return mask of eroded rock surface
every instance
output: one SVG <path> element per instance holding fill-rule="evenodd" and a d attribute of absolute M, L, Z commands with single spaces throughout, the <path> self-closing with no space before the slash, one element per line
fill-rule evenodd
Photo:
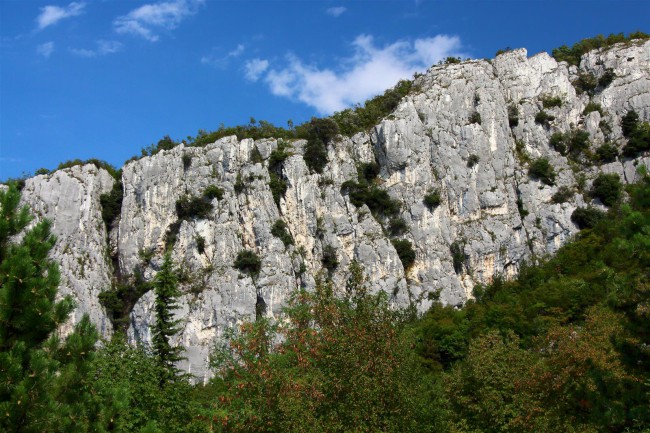
<path fill-rule="evenodd" d="M 178 221 L 175 202 L 183 196 L 200 196 L 210 184 L 225 190 L 222 199 L 212 199 L 213 208 L 207 217 L 181 220 L 172 258 L 183 270 L 182 297 L 177 315 L 183 326 L 177 342 L 186 346 L 188 359 L 183 366 L 201 378 L 207 375 L 207 356 L 216 339 L 236 323 L 254 318 L 259 295 L 266 305 L 266 315 L 277 317 L 290 294 L 299 286 L 313 287 L 317 277 L 325 272 L 321 261 L 325 247 L 334 247 L 339 264 L 330 276 L 336 287 L 344 287 L 346 268 L 353 259 L 363 264 L 373 290 L 385 290 L 396 305 L 416 304 L 422 310 L 429 305 L 430 295 L 439 291 L 443 303 L 460 304 L 470 297 L 473 285 L 490 281 L 495 275 L 514 276 L 523 261 L 553 253 L 578 230 L 569 217 L 578 206 L 602 206 L 586 193 L 598 172 L 618 173 L 624 182 L 635 182 L 639 165 L 649 166 L 649 158 L 621 159 L 601 166 L 575 163 L 548 145 L 552 133 L 582 130 L 589 134 L 591 152 L 608 140 L 622 148 L 621 117 L 633 108 L 644 122 L 650 120 L 650 43 L 620 46 L 584 55 L 580 68 L 557 62 L 544 52 L 529 58 L 523 48 L 505 53 L 490 62 L 482 60 L 433 67 L 415 81 L 413 89 L 392 114 L 370 131 L 349 138 L 340 136 L 329 145 L 329 162 L 322 175 L 310 173 L 302 157 L 304 141 L 289 142 L 291 154 L 281 168 L 289 187 L 277 206 L 269 186 L 268 158 L 279 141 L 225 138 L 202 148 L 180 146 L 124 165 L 122 177 L 124 192 L 121 217 L 108 235 L 101 218 L 100 194 L 109 191 L 113 182 L 108 173 L 90 166 L 76 167 L 29 179 L 22 195 L 39 216 L 51 218 L 59 240 L 52 256 L 61 264 L 64 277 L 60 293 L 73 295 L 79 303 L 72 322 L 87 312 L 106 337 L 112 331 L 96 295 L 110 285 L 111 275 L 142 272 L 146 281 L 152 279 L 161 263 L 168 227 Z M 365 205 L 358 209 L 340 189 L 346 180 L 356 180 L 358 163 L 376 161 L 380 164 L 379 184 L 402 204 L 400 214 L 408 228 L 399 238 L 411 241 L 417 256 L 414 264 L 406 273 L 386 230 Z M 141 297 L 131 312 L 128 336 L 131 342 L 150 342 L 154 295 L 150 292 Z M 558 175 L 552 187 L 528 176 L 530 160 L 546 157 Z M 254 278 L 232 268 L 238 252 L 252 250 L 262 259 L 261 272 Z M 609 71 L 616 75 L 611 83 L 590 93 L 576 91 L 573 82 L 585 72 L 599 78 Z M 286 223 L 295 243 L 287 247 L 270 232 L 279 218 Z M 423 197 L 434 189 L 440 192 L 441 204 L 432 210 L 423 204 Z M 574 193 L 567 202 L 555 204 L 550 198 L 562 187 L 570 187 Z M 535 118 L 542 109 L 555 119 L 540 125 Z M 544 100 L 559 96 L 562 105 L 544 108 Z M 600 104 L 602 111 L 583 112 L 589 102 Z M 256 147 L 264 162 L 250 162 Z M 451 245 L 458 251 L 455 264 Z"/>

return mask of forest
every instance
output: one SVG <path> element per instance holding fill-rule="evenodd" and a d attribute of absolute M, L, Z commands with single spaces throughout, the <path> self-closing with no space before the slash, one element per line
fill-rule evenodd
<path fill-rule="evenodd" d="M 152 348 L 128 346 L 122 333 L 98 344 L 98 334 L 86 316 L 64 340 L 54 331 L 65 322 L 73 307 L 72 299 L 55 300 L 59 279 L 58 266 L 47 257 L 55 241 L 47 219 L 32 226 L 29 209 L 19 206 L 20 193 L 14 184 L 0 194 L 0 427 L 6 432 L 294 432 L 558 432 L 650 432 L 650 277 L 650 175 L 642 171 L 642 181 L 626 187 L 628 200 L 619 199 L 593 227 L 584 229 L 552 258 L 538 258 L 522 266 L 517 280 L 495 279 L 488 285 L 474 287 L 474 297 L 461 308 L 443 305 L 434 298 L 430 309 L 421 315 L 413 308 L 393 309 L 385 292 L 371 293 L 364 282 L 364 270 L 353 261 L 345 289 L 337 290 L 323 277 L 312 292 L 298 288 L 284 310 L 284 320 L 272 322 L 262 316 L 233 330 L 216 348 L 210 360 L 215 377 L 207 384 L 194 384 L 174 366 L 183 354 L 168 342 L 177 329 L 172 312 L 178 292 L 174 266 L 168 254 L 153 282 L 157 297 Z"/>

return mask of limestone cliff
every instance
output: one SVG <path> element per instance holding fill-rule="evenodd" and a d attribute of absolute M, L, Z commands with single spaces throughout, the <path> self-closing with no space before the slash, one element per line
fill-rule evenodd
<path fill-rule="evenodd" d="M 599 165 L 577 163 L 548 145 L 552 133 L 579 130 L 588 132 L 591 152 L 607 140 L 622 148 L 621 118 L 632 108 L 644 122 L 650 120 L 650 42 L 622 45 L 584 55 L 580 68 L 557 62 L 545 52 L 528 58 L 525 49 L 510 51 L 491 61 L 479 60 L 435 66 L 416 79 L 411 91 L 393 112 L 370 131 L 350 137 L 339 136 L 328 145 L 329 161 L 322 175 L 310 173 L 302 156 L 305 141 L 289 142 L 290 155 L 281 166 L 288 188 L 277 206 L 269 185 L 268 159 L 279 141 L 224 138 L 204 147 L 180 146 L 124 165 L 122 176 L 124 191 L 121 214 L 108 233 L 102 220 L 99 196 L 111 190 L 114 181 L 106 171 L 91 166 L 75 167 L 28 179 L 22 196 L 39 216 L 52 218 L 58 242 L 52 256 L 61 264 L 63 276 L 61 294 L 72 294 L 78 303 L 73 322 L 88 312 L 105 337 L 113 331 L 97 295 L 136 270 L 150 281 L 161 263 L 168 228 L 180 221 L 172 258 L 184 271 L 183 294 L 177 317 L 183 321 L 178 341 L 188 349 L 185 368 L 202 377 L 210 347 L 226 328 L 253 317 L 258 296 L 265 300 L 267 315 L 277 316 L 290 293 L 301 285 L 311 288 L 323 266 L 321 261 L 325 247 L 334 247 L 339 265 L 330 275 L 337 287 L 343 287 L 347 265 L 354 259 L 363 264 L 372 288 L 388 292 L 396 305 L 416 304 L 421 310 L 427 307 L 430 294 L 440 291 L 442 301 L 458 305 L 470 297 L 473 285 L 500 275 L 514 276 L 524 260 L 551 254 L 578 230 L 569 217 L 577 207 L 601 204 L 586 192 L 599 172 L 618 173 L 624 182 L 635 182 L 638 165 L 650 165 L 648 155 Z M 343 182 L 357 179 L 357 165 L 376 160 L 380 164 L 379 185 L 401 204 L 400 215 L 408 228 L 399 238 L 411 241 L 416 252 L 415 264 L 406 272 L 386 230 L 365 205 L 357 208 L 341 190 Z M 213 207 L 207 217 L 178 219 L 175 202 L 183 196 L 199 196 L 211 184 L 223 189 L 223 197 L 211 199 Z M 128 336 L 131 342 L 149 342 L 154 293 L 148 292 L 137 301 L 129 317 Z M 232 268 L 238 252 L 252 249 L 262 259 L 261 271 L 255 279 Z M 546 157 L 558 175 L 552 187 L 528 175 L 531 159 Z M 609 73 L 613 80 L 589 92 L 578 93 L 575 84 L 583 73 L 598 79 Z M 287 246 L 270 232 L 277 219 L 285 222 L 295 242 Z M 432 190 L 440 191 L 441 204 L 431 209 L 423 204 L 423 197 Z M 554 203 L 550 198 L 562 187 L 571 187 L 568 202 Z M 600 104 L 601 109 L 582 114 L 589 102 Z M 540 110 L 555 119 L 539 120 Z M 547 102 L 557 96 L 562 104 Z"/>

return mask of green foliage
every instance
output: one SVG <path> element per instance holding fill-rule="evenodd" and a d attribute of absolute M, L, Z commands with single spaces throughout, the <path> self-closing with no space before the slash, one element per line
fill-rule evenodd
<path fill-rule="evenodd" d="M 270 172 L 270 177 L 269 186 L 276 204 L 279 208 L 281 198 L 284 196 L 288 188 L 288 184 L 286 180 L 282 176 L 277 174 L 274 172 Z"/>
<path fill-rule="evenodd" d="M 570 200 L 574 195 L 574 191 L 570 188 L 566 186 L 561 186 L 563 187 L 558 188 L 557 192 L 553 194 L 551 198 L 551 202 L 555 204 L 559 204 L 564 203 Z"/>
<path fill-rule="evenodd" d="M 245 188 L 245 184 L 241 175 L 241 172 L 238 172 L 236 178 L 234 185 L 234 190 L 236 194 L 240 194 L 243 192 Z"/>
<path fill-rule="evenodd" d="M 388 231 L 391 236 L 397 236 L 401 235 L 407 231 L 408 227 L 406 222 L 403 218 L 399 217 L 394 217 L 389 220 Z"/>
<path fill-rule="evenodd" d="M 604 205 L 609 207 L 615 205 L 620 200 L 622 192 L 622 185 L 618 174 L 615 173 L 607 174 L 602 173 L 597 176 L 592 185 L 591 193 L 592 197 L 599 199 Z"/>
<path fill-rule="evenodd" d="M 264 319 L 242 325 L 226 347 L 218 351 L 214 359 L 218 372 L 213 384 L 226 390 L 223 398 L 219 399 L 212 414 L 215 424 L 224 426 L 225 431 L 303 432 L 340 433 L 351 431 L 364 432 L 398 432 L 443 431 L 443 412 L 439 406 L 440 394 L 424 376 L 410 347 L 413 341 L 399 313 L 392 308 L 385 292 L 371 295 L 365 284 L 363 272 L 358 264 L 352 263 L 344 297 L 337 297 L 332 286 L 319 280 L 314 291 L 297 290 L 284 310 L 282 323 L 274 326 Z"/>
<path fill-rule="evenodd" d="M 271 234 L 276 237 L 280 239 L 286 247 L 294 244 L 293 238 L 289 232 L 287 224 L 283 220 L 279 219 L 274 223 L 271 229 Z"/>
<path fill-rule="evenodd" d="M 192 156 L 189 154 L 185 153 L 182 157 L 182 161 L 184 170 L 185 170 L 189 169 L 192 163 Z"/>
<path fill-rule="evenodd" d="M 198 234 L 195 238 L 196 247 L 199 254 L 204 254 L 205 251 L 206 241 L 204 237 Z"/>
<path fill-rule="evenodd" d="M 562 98 L 558 96 L 545 95 L 541 97 L 542 104 L 544 109 L 546 109 L 556 107 L 561 107 L 563 103 Z"/>
<path fill-rule="evenodd" d="M 213 206 L 209 197 L 205 196 L 197 197 L 193 197 L 186 195 L 184 195 L 176 201 L 176 212 L 179 220 L 202 219 L 208 218 L 213 210 Z"/>
<path fill-rule="evenodd" d="M 547 158 L 538 158 L 531 163 L 529 169 L 529 175 L 541 181 L 545 184 L 550 186 L 554 185 L 555 181 L 556 174 L 553 168 L 549 162 Z"/>
<path fill-rule="evenodd" d="M 450 251 L 452 255 L 452 260 L 455 272 L 459 275 L 461 273 L 466 260 L 466 256 L 464 250 L 465 242 L 461 240 L 455 240 L 450 246 Z"/>
<path fill-rule="evenodd" d="M 583 111 L 583 115 L 586 115 L 590 113 L 595 111 L 599 112 L 602 117 L 604 114 L 601 104 L 590 101 L 585 107 Z"/>
<path fill-rule="evenodd" d="M 412 89 L 412 82 L 407 80 L 402 80 L 396 84 L 394 88 L 386 90 L 384 93 L 366 101 L 363 106 L 358 106 L 352 109 L 347 109 L 336 113 L 330 117 L 337 123 L 340 133 L 348 136 L 352 136 L 356 133 L 366 131 L 375 126 L 383 118 L 387 116 L 395 110 L 400 102 Z"/>
<path fill-rule="evenodd" d="M 121 176 L 117 179 L 116 179 L 110 192 L 106 193 L 100 195 L 100 201 L 102 208 L 102 217 L 107 229 L 110 229 L 113 223 L 119 215 L 120 217 L 123 198 L 123 184 L 122 184 Z"/>
<path fill-rule="evenodd" d="M 440 193 L 438 189 L 433 189 L 428 191 L 428 193 L 424 196 L 423 201 L 423 202 L 429 209 L 433 211 L 436 207 L 440 205 L 441 201 L 441 198 Z"/>
<path fill-rule="evenodd" d="M 121 170 L 118 170 L 113 166 L 105 161 L 93 158 L 92 159 L 84 160 L 77 159 L 71 160 L 66 161 L 59 164 L 56 169 L 57 170 L 90 164 L 94 165 L 98 169 L 103 169 L 109 172 L 112 177 L 116 179 L 121 179 Z"/>
<path fill-rule="evenodd" d="M 552 135 L 549 141 L 550 146 L 564 156 L 568 156 L 573 159 L 577 159 L 584 152 L 590 148 L 589 135 L 586 131 L 573 129 L 569 132 L 563 133 L 557 132 Z"/>
<path fill-rule="evenodd" d="M 571 216 L 571 220 L 577 225 L 579 229 L 583 229 L 592 228 L 596 226 L 600 221 L 604 219 L 605 213 L 595 208 L 591 207 L 587 207 L 585 208 L 578 208 L 573 212 Z"/>
<path fill-rule="evenodd" d="M 375 179 L 379 172 L 379 166 L 375 163 L 363 163 L 357 168 L 358 176 L 358 182 L 348 180 L 341 185 L 341 192 L 349 196 L 350 200 L 355 206 L 360 207 L 366 204 L 375 217 L 388 217 L 386 218 L 396 217 L 399 212 L 401 206 L 399 201 L 390 198 L 390 195 L 376 184 Z"/>
<path fill-rule="evenodd" d="M 628 142 L 623 149 L 623 154 L 628 157 L 636 157 L 649 150 L 650 150 L 650 123 L 646 122 L 640 123 L 638 115 L 634 110 L 630 110 L 621 120 L 621 125 L 624 136 L 628 138 Z"/>
<path fill-rule="evenodd" d="M 512 104 L 508 106 L 508 118 L 509 126 L 512 128 L 518 126 L 519 122 L 519 110 L 517 106 L 513 104 Z"/>
<path fill-rule="evenodd" d="M 565 61 L 572 65 L 580 65 L 581 56 L 591 50 L 609 47 L 617 43 L 626 42 L 630 42 L 634 40 L 647 40 L 650 36 L 640 31 L 631 33 L 626 37 L 624 33 L 612 34 L 606 37 L 602 35 L 597 35 L 596 37 L 584 39 L 570 47 L 564 45 L 558 48 L 552 50 L 552 55 L 558 62 Z"/>
<path fill-rule="evenodd" d="M 178 299 L 180 295 L 177 285 L 177 281 L 170 252 L 167 252 L 164 257 L 163 264 L 153 280 L 152 284 L 156 297 L 154 307 L 156 320 L 152 328 L 152 343 L 153 353 L 160 370 L 160 382 L 161 386 L 168 382 L 176 380 L 179 372 L 176 366 L 177 362 L 184 359 L 181 355 L 183 351 L 183 346 L 172 346 L 169 340 L 180 331 L 179 320 L 174 319 L 174 312 L 178 307 Z"/>
<path fill-rule="evenodd" d="M 495 57 L 508 52 L 513 51 L 511 47 L 505 47 L 507 48 L 500 49 L 495 53 Z"/>
<path fill-rule="evenodd" d="M 323 246 L 322 256 L 321 261 L 323 265 L 327 270 L 331 272 L 337 268 L 339 263 L 336 252 L 335 248 L 331 245 L 327 245 Z"/>
<path fill-rule="evenodd" d="M 547 112 L 543 110 L 539 112 L 538 112 L 535 117 L 535 123 L 536 123 L 543 126 L 548 128 L 550 126 L 550 122 L 556 119 L 555 118 L 555 117 L 547 113 Z"/>
<path fill-rule="evenodd" d="M 578 78 L 572 82 L 572 84 L 576 90 L 577 94 L 587 93 L 591 95 L 598 85 L 598 79 L 591 73 L 584 72 L 579 74 Z"/>
<path fill-rule="evenodd" d="M 97 333 L 87 316 L 83 317 L 65 341 L 60 341 L 55 332 L 67 319 L 74 306 L 69 296 L 57 301 L 55 299 L 60 279 L 58 267 L 48 256 L 56 240 L 50 231 L 51 222 L 44 220 L 28 228 L 32 219 L 26 207 L 19 207 L 20 194 L 15 184 L 11 184 L 8 189 L 0 192 L 0 430 L 8 432 L 68 431 L 104 431 L 108 424 L 102 407 L 109 403 L 97 400 L 87 389 L 91 380 L 88 364 L 92 359 Z M 15 243 L 11 240 L 20 233 L 24 235 Z"/>
<path fill-rule="evenodd" d="M 447 56 L 443 63 L 448 65 L 451 64 L 457 64 L 461 63 L 461 61 L 460 57 L 455 57 Z"/>
<path fill-rule="evenodd" d="M 126 333 L 129 325 L 129 316 L 137 301 L 147 292 L 151 289 L 151 285 L 144 280 L 140 272 L 135 272 L 133 275 L 122 277 L 121 281 L 117 282 L 113 287 L 100 293 L 98 296 L 100 303 L 104 308 L 108 317 L 116 331 Z"/>
<path fill-rule="evenodd" d="M 263 163 L 263 158 L 257 146 L 253 146 L 253 147 L 252 151 L 251 149 L 250 162 L 254 164 L 260 163 Z"/>
<path fill-rule="evenodd" d="M 158 153 L 163 150 L 171 150 L 181 143 L 175 141 L 171 139 L 169 135 L 165 135 L 164 137 L 157 142 L 157 144 L 152 144 L 145 148 L 141 148 L 141 156 L 144 157 L 148 156 L 152 156 Z"/>
<path fill-rule="evenodd" d="M 624 137 L 629 138 L 632 136 L 637 129 L 639 124 L 639 117 L 635 110 L 629 110 L 621 119 L 621 126 Z"/>
<path fill-rule="evenodd" d="M 598 86 L 602 88 L 604 88 L 610 85 L 616 77 L 616 75 L 612 69 L 608 67 L 605 71 L 601 76 L 598 81 Z"/>
<path fill-rule="evenodd" d="M 476 111 L 475 111 L 471 113 L 468 119 L 469 123 L 472 124 L 481 124 L 481 114 Z"/>
<path fill-rule="evenodd" d="M 303 157 L 310 171 L 318 173 L 322 173 L 324 168 L 327 163 L 327 143 L 334 139 L 339 132 L 338 124 L 330 118 L 326 118 L 320 119 L 316 118 L 312 118 L 310 122 L 306 126 L 308 137 Z"/>
<path fill-rule="evenodd" d="M 261 260 L 257 254 L 253 251 L 248 250 L 244 250 L 239 252 L 233 265 L 233 267 L 237 269 L 241 272 L 245 273 L 255 278 L 259 273 L 261 269 Z"/>
<path fill-rule="evenodd" d="M 472 168 L 474 166 L 478 163 L 480 159 L 478 155 L 474 154 L 472 154 L 468 157 L 467 166 L 468 168 Z"/>
<path fill-rule="evenodd" d="M 210 185 L 205 188 L 205 189 L 202 194 L 205 199 L 211 200 L 215 199 L 220 200 L 223 198 L 224 190 L 220 188 L 215 185 Z"/>
<path fill-rule="evenodd" d="M 391 242 L 397 253 L 403 266 L 405 271 L 406 271 L 412 266 L 416 259 L 416 254 L 410 241 L 405 239 L 392 239 Z"/>
<path fill-rule="evenodd" d="M 610 142 L 607 142 L 597 148 L 595 154 L 595 158 L 598 162 L 603 163 L 607 163 L 614 162 L 619 154 L 618 148 Z"/>

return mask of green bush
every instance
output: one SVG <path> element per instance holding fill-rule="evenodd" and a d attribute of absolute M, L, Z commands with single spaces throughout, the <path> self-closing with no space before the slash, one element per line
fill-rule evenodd
<path fill-rule="evenodd" d="M 546 95 L 541 97 L 542 104 L 544 109 L 556 107 L 561 107 L 563 103 L 561 97 L 557 96 Z"/>
<path fill-rule="evenodd" d="M 452 260 L 454 268 L 456 274 L 460 274 L 462 272 L 464 263 L 465 263 L 466 257 L 464 250 L 464 242 L 458 240 L 453 242 L 450 246 L 450 251 L 452 255 Z"/>
<path fill-rule="evenodd" d="M 612 69 L 606 69 L 606 70 L 601 76 L 598 81 L 598 85 L 599 87 L 604 88 L 610 85 L 616 77 L 616 75 Z"/>
<path fill-rule="evenodd" d="M 640 32 L 631 33 L 626 37 L 624 33 L 612 34 L 606 37 L 602 35 L 597 35 L 596 37 L 584 39 L 570 47 L 564 45 L 558 48 L 552 50 L 552 55 L 558 62 L 565 61 L 572 65 L 578 66 L 581 60 L 581 56 L 591 50 L 609 47 L 617 43 L 624 42 L 628 42 L 634 40 L 645 40 L 650 38 L 650 35 Z"/>
<path fill-rule="evenodd" d="M 623 149 L 623 155 L 630 157 L 636 157 L 650 150 L 650 125 L 648 122 L 644 122 L 639 124 Z"/>
<path fill-rule="evenodd" d="M 440 205 L 441 201 L 440 193 L 438 189 L 432 189 L 424 196 L 423 203 L 431 210 L 435 209 L 436 207 Z"/>
<path fill-rule="evenodd" d="M 555 120 L 555 117 L 542 110 L 543 111 L 538 112 L 535 117 L 535 123 L 536 123 L 545 127 L 549 127 L 551 121 Z"/>
<path fill-rule="evenodd" d="M 351 180 L 344 182 L 341 187 L 342 194 L 348 195 L 351 201 L 355 206 L 360 207 L 366 204 L 374 216 L 383 216 L 387 217 L 396 216 L 401 207 L 399 201 L 392 199 L 388 192 L 375 185 L 369 185 L 364 176 L 360 171 L 358 183 Z"/>
<path fill-rule="evenodd" d="M 205 251 L 206 241 L 204 237 L 200 235 L 196 235 L 198 236 L 195 236 L 195 241 L 198 253 L 202 255 Z"/>
<path fill-rule="evenodd" d="M 202 196 L 210 200 L 215 199 L 220 200 L 223 198 L 224 190 L 220 188 L 215 185 L 210 185 L 205 188 L 205 189 Z"/>
<path fill-rule="evenodd" d="M 182 161 L 184 170 L 188 170 L 192 163 L 192 156 L 189 154 L 183 154 L 182 157 Z"/>
<path fill-rule="evenodd" d="M 556 204 L 560 204 L 569 201 L 573 197 L 574 193 L 572 189 L 566 186 L 563 186 L 558 189 L 556 193 L 554 193 L 551 199 L 552 203 Z"/>
<path fill-rule="evenodd" d="M 513 104 L 514 105 L 509 105 L 508 110 L 508 116 L 509 126 L 512 128 L 516 127 L 519 123 L 519 110 L 517 106 Z"/>
<path fill-rule="evenodd" d="M 404 219 L 400 217 L 395 217 L 390 219 L 389 224 L 389 231 L 391 236 L 398 236 L 402 234 L 407 231 L 408 227 Z"/>
<path fill-rule="evenodd" d="M 279 141 L 276 149 L 272 151 L 269 157 L 268 166 L 269 170 L 274 172 L 281 173 L 282 165 L 287 158 L 293 154 L 289 150 L 289 146 L 283 141 Z"/>
<path fill-rule="evenodd" d="M 252 164 L 263 163 L 263 158 L 257 146 L 253 146 L 253 149 L 251 150 L 250 161 Z"/>
<path fill-rule="evenodd" d="M 468 118 L 470 124 L 481 124 L 481 114 L 476 111 L 475 111 L 469 116 L 469 120 Z"/>
<path fill-rule="evenodd" d="M 479 161 L 480 160 L 479 156 L 475 154 L 471 154 L 468 159 L 467 163 L 467 167 L 471 168 L 476 165 Z"/>
<path fill-rule="evenodd" d="M 277 206 L 280 206 L 280 200 L 285 194 L 288 188 L 287 181 L 282 177 L 274 172 L 270 172 L 270 176 L 269 187 L 272 193 L 275 202 Z"/>
<path fill-rule="evenodd" d="M 293 238 L 289 232 L 287 224 L 283 220 L 279 219 L 274 223 L 271 229 L 271 234 L 276 237 L 280 239 L 286 247 L 290 245 L 295 244 Z"/>
<path fill-rule="evenodd" d="M 178 236 L 182 222 L 182 220 L 177 220 L 169 225 L 166 231 L 165 236 L 165 250 L 169 250 L 173 248 L 178 238 Z"/>
<path fill-rule="evenodd" d="M 244 250 L 239 252 L 233 265 L 233 267 L 246 274 L 250 275 L 254 277 L 258 275 L 261 269 L 261 260 L 255 252 L 247 250 Z"/>
<path fill-rule="evenodd" d="M 586 208 L 578 208 L 572 213 L 571 217 L 571 221 L 573 221 L 579 229 L 593 228 L 599 222 L 605 218 L 605 213 L 599 210 L 592 207 L 588 207 Z"/>
<path fill-rule="evenodd" d="M 330 245 L 325 245 L 323 248 L 322 257 L 321 261 L 324 267 L 330 272 L 337 268 L 338 264 L 339 264 L 335 248 Z"/>
<path fill-rule="evenodd" d="M 184 195 L 176 201 L 176 212 L 179 220 L 202 219 L 209 217 L 213 209 L 212 203 L 206 197 L 193 197 L 186 195 Z"/>
<path fill-rule="evenodd" d="M 618 148 L 610 142 L 607 142 L 600 146 L 596 150 L 595 157 L 598 162 L 603 163 L 609 163 L 615 161 L 619 154 Z"/>
<path fill-rule="evenodd" d="M 590 113 L 595 111 L 599 112 L 602 117 L 604 115 L 601 104 L 593 102 L 590 101 L 586 106 L 584 110 L 583 111 L 583 115 L 586 115 Z"/>
<path fill-rule="evenodd" d="M 233 185 L 235 193 L 238 194 L 242 193 L 245 189 L 246 186 L 241 175 L 241 172 L 238 172 L 236 178 L 234 185 Z"/>
<path fill-rule="evenodd" d="M 460 57 L 455 57 L 449 56 L 444 60 L 444 64 L 457 64 L 461 63 L 461 61 Z"/>
<path fill-rule="evenodd" d="M 110 229 L 116 218 L 121 214 L 121 210 L 123 198 L 123 187 L 121 178 L 114 182 L 112 189 L 109 193 L 100 194 L 100 203 L 102 207 L 102 218 L 107 228 Z"/>
<path fill-rule="evenodd" d="M 578 94 L 587 93 L 591 95 L 598 85 L 598 79 L 591 73 L 585 73 L 580 73 L 577 79 L 572 82 L 572 84 L 576 90 Z"/>
<path fill-rule="evenodd" d="M 621 197 L 622 191 L 622 185 L 618 174 L 614 173 L 608 174 L 601 173 L 593 182 L 591 192 L 591 196 L 598 199 L 606 206 L 610 207 L 617 203 Z"/>
<path fill-rule="evenodd" d="M 367 183 L 371 183 L 378 177 L 380 170 L 380 165 L 376 162 L 372 162 L 368 163 L 362 163 L 357 167 L 358 175 L 359 179 L 364 179 Z"/>
<path fill-rule="evenodd" d="M 414 263 L 416 258 L 416 254 L 410 241 L 405 239 L 393 239 L 391 241 L 399 257 L 405 271 L 407 271 Z"/>
<path fill-rule="evenodd" d="M 547 158 L 538 158 L 532 162 L 529 168 L 529 175 L 540 180 L 545 184 L 550 186 L 554 185 L 555 181 L 556 174 L 553 168 L 549 162 Z"/>
<path fill-rule="evenodd" d="M 578 130 L 571 130 L 570 132 L 564 133 L 557 132 L 552 135 L 549 141 L 550 146 L 564 156 L 569 155 L 574 158 L 577 157 L 589 148 L 590 144 L 589 139 L 589 135 L 586 131 Z"/>
<path fill-rule="evenodd" d="M 118 170 L 113 166 L 105 161 L 94 159 L 82 160 L 78 159 L 70 160 L 60 163 L 55 170 L 59 170 L 76 166 L 81 166 L 85 165 L 90 164 L 94 165 L 97 169 L 103 169 L 109 172 L 110 175 L 115 179 L 119 179 L 121 176 L 121 170 Z"/>
<path fill-rule="evenodd" d="M 635 110 L 630 110 L 623 116 L 621 120 L 621 124 L 622 130 L 624 137 L 629 138 L 631 137 L 638 127 L 639 123 L 639 117 Z"/>

